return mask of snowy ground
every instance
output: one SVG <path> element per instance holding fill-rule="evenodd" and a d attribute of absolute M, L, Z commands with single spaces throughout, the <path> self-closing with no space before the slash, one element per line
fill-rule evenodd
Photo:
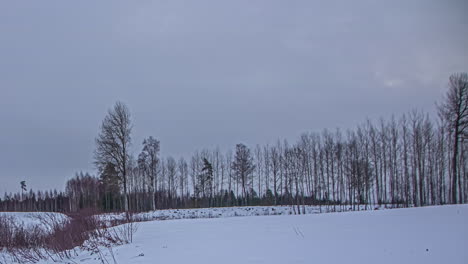
<path fill-rule="evenodd" d="M 184 219 L 207 218 L 240 217 L 238 216 L 256 216 L 279 215 L 290 215 L 297 214 L 298 210 L 296 206 L 246 206 L 242 207 L 230 207 L 208 208 L 184 209 L 175 209 L 159 210 L 150 212 L 138 213 L 133 216 L 135 220 L 140 221 L 165 220 Z M 301 214 L 314 214 L 330 212 L 336 212 L 349 211 L 354 208 L 350 206 L 345 205 L 341 206 L 301 206 L 300 209 Z M 125 218 L 125 214 L 114 214 L 104 214 L 99 217 L 105 220 L 120 220 Z M 369 206 L 361 205 L 359 209 L 362 210 L 367 210 L 384 209 L 386 206 Z M 357 210 L 357 206 L 355 206 L 355 210 Z"/>
<path fill-rule="evenodd" d="M 58 222 L 65 222 L 69 218 L 65 215 L 60 213 L 28 212 L 0 212 L 0 216 L 4 216 L 11 219 L 16 226 L 21 226 L 27 229 L 30 228 L 37 227 L 41 228 L 46 231 L 50 230 L 52 228 L 45 223 L 47 222 L 51 222 L 47 220 L 58 220 Z"/>
<path fill-rule="evenodd" d="M 156 221 L 139 223 L 139 229 L 135 235 L 133 243 L 115 247 L 112 251 L 117 262 L 112 261 L 110 251 L 103 249 L 108 258 L 109 263 L 202 263 L 206 264 L 215 263 L 343 263 L 467 263 L 468 257 L 468 205 L 386 210 L 321 214 L 222 218 L 210 219 L 186 219 L 170 221 Z M 81 252 L 72 260 L 77 263 L 102 263 L 88 252 Z"/>

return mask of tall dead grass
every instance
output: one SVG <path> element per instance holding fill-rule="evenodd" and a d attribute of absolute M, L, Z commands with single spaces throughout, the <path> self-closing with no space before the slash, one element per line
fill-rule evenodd
<path fill-rule="evenodd" d="M 83 210 L 79 212 L 71 215 L 65 220 L 55 214 L 43 214 L 36 216 L 40 221 L 41 225 L 27 227 L 23 224 L 15 223 L 14 218 L 0 214 L 0 252 L 2 256 L 0 259 L 0 264 L 13 262 L 22 263 L 34 263 L 40 260 L 47 259 L 54 261 L 68 259 L 77 253 L 76 249 L 88 250 L 98 255 L 103 263 L 110 263 L 106 258 L 107 254 L 103 254 L 102 249 L 108 249 L 111 256 L 115 263 L 113 256 L 112 246 L 120 244 L 131 243 L 138 226 L 134 221 L 133 214 L 128 213 L 125 219 L 111 222 L 101 220 L 94 211 L 87 210 Z"/>

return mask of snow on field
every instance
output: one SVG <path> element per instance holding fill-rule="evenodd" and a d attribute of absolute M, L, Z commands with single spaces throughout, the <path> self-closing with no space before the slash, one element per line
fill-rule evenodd
<path fill-rule="evenodd" d="M 26 228 L 26 229 L 36 227 L 36 226 L 45 230 L 49 230 L 52 228 L 45 222 L 51 222 L 49 220 L 57 220 L 57 222 L 65 222 L 69 218 L 65 215 L 60 213 L 42 212 L 0 212 L 0 217 L 3 216 L 8 218 L 12 220 L 16 227 L 22 226 Z"/>
<path fill-rule="evenodd" d="M 133 243 L 115 247 L 112 251 L 117 263 L 204 263 L 269 263 L 398 263 L 468 263 L 468 205 L 434 207 L 320 214 L 222 218 L 210 219 L 186 219 L 170 221 L 141 222 Z M 101 263 L 95 256 L 82 251 L 73 261 L 86 264 Z M 103 249 L 108 258 L 109 263 L 114 263 L 109 250 Z"/>
<path fill-rule="evenodd" d="M 184 209 L 174 209 L 160 210 L 135 214 L 133 218 L 139 221 L 164 220 L 184 219 L 207 218 L 235 217 L 242 216 L 255 216 L 278 215 L 291 215 L 297 213 L 297 207 L 289 206 L 247 206 L 243 207 L 230 207 L 208 208 Z M 309 214 L 313 214 L 329 212 L 339 212 L 352 210 L 352 206 L 301 206 L 300 209 L 301 213 Z M 125 218 L 125 214 L 111 214 L 113 213 L 101 215 L 100 217 L 105 220 L 120 220 Z M 379 208 L 379 206 L 369 206 L 361 205 L 359 210 L 370 210 Z"/>

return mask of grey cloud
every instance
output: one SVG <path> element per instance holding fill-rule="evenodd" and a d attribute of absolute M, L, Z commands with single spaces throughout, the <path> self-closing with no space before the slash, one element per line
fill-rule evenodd
<path fill-rule="evenodd" d="M 232 148 L 239 140 L 251 144 L 272 142 L 279 138 L 286 138 L 292 141 L 303 131 L 352 127 L 365 119 L 403 113 L 415 107 L 433 111 L 434 103 L 443 94 L 449 73 L 466 70 L 468 65 L 468 20 L 465 14 L 468 5 L 463 1 L 422 1 L 372 1 L 232 1 L 140 1 L 78 2 L 68 3 L 60 1 L 2 2 L 0 8 L 0 191 L 19 189 L 19 179 L 26 179 L 32 188 L 62 188 L 65 181 L 78 169 L 94 171 L 92 163 L 93 142 L 103 116 L 116 100 L 121 100 L 128 104 L 134 117 L 134 152 L 138 153 L 143 137 L 153 135 L 161 140 L 163 155 L 187 155 L 203 147 Z"/>

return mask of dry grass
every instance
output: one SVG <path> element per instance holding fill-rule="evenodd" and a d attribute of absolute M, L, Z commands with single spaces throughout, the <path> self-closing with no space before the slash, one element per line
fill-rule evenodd
<path fill-rule="evenodd" d="M 133 239 L 133 235 L 136 231 L 137 225 L 133 220 L 133 214 L 128 214 L 124 220 L 110 222 L 105 222 L 95 215 L 94 211 L 84 210 L 69 216 L 69 220 L 65 221 L 53 214 L 43 214 L 38 216 L 42 227 L 36 226 L 27 228 L 22 224 L 15 223 L 13 217 L 9 217 L 4 215 L 0 215 L 0 255 L 4 255 L 0 258 L 0 264 L 13 262 L 24 263 L 34 263 L 42 259 L 49 259 L 54 261 L 58 259 L 67 259 L 73 256 L 77 247 L 94 252 L 99 256 L 103 263 L 108 263 L 101 251 L 102 248 L 107 248 L 113 257 L 112 246 L 118 244 L 131 243 Z"/>

